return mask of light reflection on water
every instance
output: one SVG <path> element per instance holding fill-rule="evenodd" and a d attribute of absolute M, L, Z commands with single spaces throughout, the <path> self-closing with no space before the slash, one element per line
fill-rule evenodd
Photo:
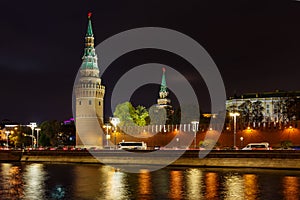
<path fill-rule="evenodd" d="M 143 170 L 138 174 L 131 174 L 120 171 L 108 166 L 95 165 L 89 164 L 52 164 L 32 163 L 28 164 L 20 163 L 0 163 L 0 199 L 22 199 L 26 200 L 45 199 L 74 199 L 83 200 L 98 199 L 117 200 L 138 199 L 142 200 L 161 199 L 171 199 L 175 200 L 186 199 L 207 199 L 212 200 L 226 199 L 230 200 L 241 199 L 253 200 L 260 199 L 283 199 L 292 200 L 299 199 L 300 192 L 299 171 L 287 171 L 239 169 L 214 169 L 192 168 L 167 168 L 154 172 Z"/>

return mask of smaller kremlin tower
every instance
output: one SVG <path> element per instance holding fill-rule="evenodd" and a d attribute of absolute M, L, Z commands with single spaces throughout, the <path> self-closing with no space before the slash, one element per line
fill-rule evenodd
<path fill-rule="evenodd" d="M 169 93 L 168 94 L 166 82 L 165 71 L 166 71 L 165 68 L 162 68 L 162 72 L 163 70 L 161 85 L 159 95 L 160 98 L 157 101 L 157 102 L 160 107 L 165 107 L 163 108 L 170 107 L 171 107 L 170 103 L 171 103 L 170 99 L 167 98 Z"/>
<path fill-rule="evenodd" d="M 168 97 L 169 93 L 167 88 L 166 79 L 166 69 L 164 68 L 162 68 L 162 73 L 163 71 L 162 78 L 159 94 L 159 98 L 157 100 L 157 108 L 155 109 L 159 109 L 156 111 L 156 113 L 161 113 L 158 110 L 160 109 L 165 109 L 166 113 L 166 124 L 170 124 L 171 122 L 171 116 L 173 113 L 172 107 L 171 105 L 171 101 Z"/>

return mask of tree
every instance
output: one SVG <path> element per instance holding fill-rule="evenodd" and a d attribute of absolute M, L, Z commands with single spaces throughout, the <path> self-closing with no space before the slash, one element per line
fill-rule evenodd
<path fill-rule="evenodd" d="M 263 105 L 262 107 L 262 102 L 260 101 L 255 101 L 257 102 L 253 102 L 252 105 L 252 113 L 251 117 L 253 122 L 258 123 L 262 122 L 264 118 L 264 116 L 262 112 L 264 109 Z"/>
<path fill-rule="evenodd" d="M 61 131 L 61 124 L 59 121 L 55 120 L 49 120 L 51 121 L 46 121 L 41 124 L 41 133 L 39 143 L 42 146 L 48 146 L 49 144 L 53 146 L 56 146 L 60 144 L 59 138 Z"/>
<path fill-rule="evenodd" d="M 149 111 L 150 123 L 152 125 L 161 125 L 166 124 L 167 118 L 167 112 L 165 108 L 156 106 L 155 105 L 151 107 L 150 107 Z"/>
<path fill-rule="evenodd" d="M 135 111 L 135 110 L 131 103 L 129 102 L 123 102 L 125 103 L 118 104 L 116 107 L 113 115 L 118 118 L 120 119 L 120 121 L 119 125 L 122 126 L 133 126 L 134 124 L 133 116 Z"/>
<path fill-rule="evenodd" d="M 137 106 L 132 115 L 133 120 L 136 125 L 141 126 L 146 126 L 147 124 L 147 119 L 149 118 L 149 114 L 147 110 L 144 106 L 139 106 L 141 105 Z"/>
<path fill-rule="evenodd" d="M 252 119 L 252 104 L 250 100 L 246 100 L 245 102 L 241 104 L 238 108 L 240 115 L 240 119 L 241 123 L 245 126 L 248 126 Z"/>
<path fill-rule="evenodd" d="M 277 114 L 278 118 L 279 123 L 280 122 L 287 123 L 296 120 L 297 110 L 297 102 L 298 104 L 296 97 L 284 97 L 286 98 L 281 98 L 279 101 L 275 102 L 274 107 L 274 113 Z"/>

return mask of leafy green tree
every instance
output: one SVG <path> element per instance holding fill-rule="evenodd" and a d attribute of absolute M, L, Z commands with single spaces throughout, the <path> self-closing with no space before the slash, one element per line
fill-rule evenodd
<path fill-rule="evenodd" d="M 147 119 L 149 118 L 149 114 L 147 110 L 144 106 L 139 106 L 141 105 L 137 106 L 132 115 L 133 121 L 134 121 L 136 125 L 141 126 L 146 126 L 147 124 Z"/>
<path fill-rule="evenodd" d="M 135 112 L 135 110 L 131 103 L 129 102 L 123 102 L 125 103 L 118 104 L 116 107 L 113 115 L 118 118 L 120 119 L 119 127 L 120 126 L 133 126 L 134 124 L 133 116 Z"/>
<path fill-rule="evenodd" d="M 118 104 L 116 107 L 114 114 L 114 116 L 119 118 L 120 120 L 120 126 L 131 126 L 135 125 L 142 126 L 146 126 L 149 122 L 149 113 L 145 107 L 140 105 L 135 108 L 134 108 L 130 102 L 123 102 L 125 103 Z"/>

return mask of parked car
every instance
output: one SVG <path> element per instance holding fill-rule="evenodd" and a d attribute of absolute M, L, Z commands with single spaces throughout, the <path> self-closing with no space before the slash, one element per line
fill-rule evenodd
<path fill-rule="evenodd" d="M 241 149 L 243 150 L 270 150 L 269 143 L 265 142 L 261 142 L 263 143 L 250 143 L 245 147 Z"/>

